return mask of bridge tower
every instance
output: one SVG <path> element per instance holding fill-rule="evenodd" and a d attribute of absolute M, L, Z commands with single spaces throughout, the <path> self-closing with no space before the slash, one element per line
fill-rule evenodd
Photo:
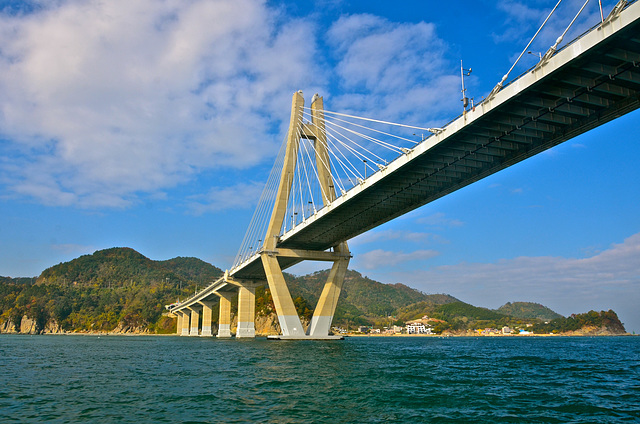
<path fill-rule="evenodd" d="M 335 187 L 332 179 L 324 121 L 323 98 L 315 94 L 312 100 L 311 109 L 311 122 L 303 123 L 303 114 L 304 100 L 301 90 L 293 94 L 290 123 L 288 131 L 284 161 L 274 206 L 270 219 L 261 253 L 261 260 L 264 267 L 268 285 L 272 295 L 282 332 L 281 338 L 293 339 L 312 338 L 330 338 L 329 331 L 348 265 L 351 256 L 346 241 L 341 242 L 328 251 L 317 251 L 279 248 L 278 244 L 292 187 L 301 137 L 314 142 L 317 171 L 322 193 L 322 201 L 325 206 L 336 198 Z M 333 264 L 310 323 L 305 333 L 282 272 L 278 258 L 292 258 L 297 261 L 310 260 L 331 261 Z"/>

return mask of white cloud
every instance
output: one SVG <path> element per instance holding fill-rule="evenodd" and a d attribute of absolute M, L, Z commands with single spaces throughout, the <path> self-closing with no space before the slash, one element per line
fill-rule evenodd
<path fill-rule="evenodd" d="M 1 149 L 12 156 L 11 164 L 3 163 L 0 179 L 11 192 L 53 205 L 125 207 L 134 201 L 138 192 L 152 192 L 186 182 L 204 168 L 249 167 L 278 150 L 265 136 L 279 118 L 288 116 L 289 94 L 304 85 L 312 71 L 314 46 L 308 35 L 309 27 L 297 19 L 279 23 L 277 14 L 260 1 L 248 0 L 211 2 L 200 0 L 190 2 L 141 0 L 134 2 L 123 0 L 83 2 L 72 0 L 48 4 L 30 14 L 0 15 L 0 137 L 10 141 Z"/>
<path fill-rule="evenodd" d="M 388 230 L 372 230 L 356 237 L 349 242 L 351 246 L 361 245 L 376 242 L 391 240 L 400 240 L 408 242 L 419 242 L 423 243 L 431 239 L 437 238 L 437 236 L 431 233 L 396 230 L 390 229 Z"/>
<path fill-rule="evenodd" d="M 444 57 L 447 46 L 437 35 L 433 24 L 422 22 L 414 24 L 405 23 L 397 24 L 380 17 L 366 14 L 343 16 L 328 30 L 328 40 L 337 60 L 336 71 L 342 94 L 332 99 L 332 106 L 340 110 L 367 116 L 383 117 L 388 120 L 396 119 L 406 123 L 412 122 L 424 125 L 443 124 L 437 120 L 449 116 L 458 104 L 458 76 L 447 73 Z"/>
<path fill-rule="evenodd" d="M 213 188 L 206 194 L 193 196 L 189 199 L 187 206 L 189 210 L 196 215 L 200 215 L 207 212 L 219 211 L 226 209 L 240 209 L 249 208 L 256 205 L 250 199 L 258 199 L 263 189 L 263 183 L 241 183 L 231 187 Z"/>
<path fill-rule="evenodd" d="M 458 219 L 452 218 L 447 217 L 444 213 L 438 212 L 425 217 L 417 218 L 416 223 L 430 226 L 445 227 L 459 227 L 464 225 L 464 223 Z"/>
<path fill-rule="evenodd" d="M 287 119 L 292 91 L 316 88 L 326 93 L 327 108 L 424 126 L 438 126 L 459 108 L 459 77 L 444 59 L 447 48 L 430 23 L 395 23 L 373 15 L 349 15 L 336 20 L 322 41 L 334 56 L 324 59 L 314 32 L 315 24 L 311 19 L 292 19 L 262 0 L 215 1 L 97 1 L 64 0 L 41 4 L 31 12 L 12 14 L 0 12 L 0 138 L 7 141 L 1 145 L 0 182 L 4 196 L 27 197 L 47 205 L 95 208 L 106 207 L 125 208 L 138 203 L 141 196 L 148 197 L 194 180 L 204 171 L 250 167 L 274 156 Z M 329 86 L 337 88 L 338 95 L 329 92 Z"/>
<path fill-rule="evenodd" d="M 95 247 L 76 244 L 52 244 L 51 247 L 52 250 L 66 254 L 72 254 L 76 255 L 83 254 L 88 254 L 92 253 L 96 251 Z"/>
<path fill-rule="evenodd" d="M 456 265 L 440 266 L 432 269 L 410 272 L 393 272 L 384 277 L 385 281 L 399 281 L 427 292 L 441 292 L 450 293 L 468 302 L 482 306 L 497 307 L 509 301 L 524 300 L 540 302 L 564 314 L 583 311 L 575 308 L 587 309 L 614 308 L 635 330 L 640 330 L 640 311 L 637 307 L 640 302 L 640 232 L 600 253 L 586 258 L 538 257 L 522 257 L 490 263 L 461 263 Z"/>
<path fill-rule="evenodd" d="M 418 250 L 407 253 L 400 251 L 388 251 L 380 249 L 378 249 L 359 255 L 355 258 L 353 267 L 357 268 L 361 266 L 366 269 L 376 269 L 390 266 L 394 266 L 403 263 L 413 261 L 423 261 L 437 256 L 439 252 L 432 250 Z"/>

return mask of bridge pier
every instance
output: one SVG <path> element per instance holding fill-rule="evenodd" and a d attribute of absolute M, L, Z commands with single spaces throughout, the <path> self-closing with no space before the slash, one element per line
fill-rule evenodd
<path fill-rule="evenodd" d="M 175 312 L 176 318 L 177 316 L 176 333 L 178 335 L 180 335 L 182 330 L 182 323 L 183 315 L 182 313 L 178 311 L 179 312 Z"/>
<path fill-rule="evenodd" d="M 198 303 L 202 304 L 203 309 L 202 316 L 202 325 L 201 336 L 206 337 L 212 337 L 212 310 L 213 302 L 201 301 Z"/>
<path fill-rule="evenodd" d="M 305 337 L 304 330 L 283 275 L 276 256 L 265 253 L 261 257 L 276 310 L 283 337 L 284 336 L 291 337 Z"/>
<path fill-rule="evenodd" d="M 190 315 L 190 311 L 182 310 L 178 312 L 182 314 L 182 324 L 181 328 L 180 333 L 183 336 L 187 336 L 189 335 Z"/>
<path fill-rule="evenodd" d="M 215 292 L 215 294 L 219 296 L 219 314 L 218 331 L 217 338 L 226 338 L 231 337 L 230 327 L 231 321 L 231 300 L 234 293 L 230 292 Z"/>
<path fill-rule="evenodd" d="M 188 307 L 191 311 L 191 326 L 189 336 L 198 336 L 199 334 L 199 326 L 200 310 L 202 309 L 195 306 Z"/>
<path fill-rule="evenodd" d="M 307 331 L 307 335 L 315 338 L 328 336 L 331 330 L 331 325 L 349 262 L 349 256 L 345 256 L 334 262 L 322 292 L 315 309 L 314 313 Z M 336 247 L 336 253 L 341 254 L 349 254 L 347 243 L 345 242 Z"/>
<path fill-rule="evenodd" d="M 255 338 L 255 290 L 256 286 L 253 284 L 244 284 L 239 287 L 238 300 L 238 324 L 236 334 L 236 338 Z"/>

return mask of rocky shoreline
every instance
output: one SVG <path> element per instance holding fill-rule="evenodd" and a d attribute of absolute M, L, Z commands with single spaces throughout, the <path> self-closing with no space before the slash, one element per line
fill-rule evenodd
<path fill-rule="evenodd" d="M 37 326 L 36 321 L 24 315 L 20 322 L 19 331 L 10 319 L 0 323 L 0 334 L 16 334 L 35 335 L 39 334 L 56 335 L 58 334 L 63 335 L 159 335 L 163 336 L 170 335 L 176 335 L 175 325 L 172 332 L 165 333 L 150 332 L 149 328 L 142 326 L 131 326 L 121 323 L 115 328 L 109 331 L 103 330 L 88 331 L 86 330 L 64 330 L 53 320 L 48 321 L 41 333 L 36 330 Z M 272 314 L 267 316 L 258 315 L 255 320 L 256 336 L 267 336 L 280 334 L 280 329 L 276 316 Z M 237 317 L 233 317 L 231 325 L 232 334 L 234 333 L 237 326 Z M 218 327 L 214 324 L 214 333 Z M 306 329 L 307 322 L 302 322 Z"/>
<path fill-rule="evenodd" d="M 143 326 L 131 326 L 121 323 L 115 328 L 109 331 L 101 330 L 90 331 L 84 330 L 64 330 L 53 320 L 48 321 L 41 333 L 36 332 L 36 321 L 24 315 L 21 321 L 19 331 L 16 331 L 15 325 L 9 320 L 0 323 L 0 334 L 20 334 L 31 335 L 42 334 L 57 335 L 137 335 L 141 336 L 152 335 L 176 335 L 175 326 L 172 331 L 160 333 L 154 332 Z M 481 334 L 475 331 L 445 331 L 441 334 L 375 334 L 347 333 L 346 336 L 353 337 L 553 337 L 557 336 L 570 337 L 615 336 L 631 336 L 632 334 L 613 330 L 606 327 L 586 326 L 578 330 L 551 334 L 536 334 L 532 333 L 524 334 L 507 334 L 497 333 Z M 257 315 L 255 320 L 256 336 L 263 337 L 280 334 L 280 328 L 276 316 L 272 314 L 267 316 Z M 232 317 L 231 330 L 233 334 L 237 325 L 237 317 Z M 308 323 L 302 322 L 305 329 Z M 214 324 L 214 333 L 218 330 Z"/>

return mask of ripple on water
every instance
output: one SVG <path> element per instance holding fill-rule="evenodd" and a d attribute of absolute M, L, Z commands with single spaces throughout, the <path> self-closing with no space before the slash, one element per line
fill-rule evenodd
<path fill-rule="evenodd" d="M 0 336 L 3 354 L 0 364 L 0 414 L 5 422 L 119 422 L 128 423 L 167 422 L 288 423 L 311 422 L 381 423 L 442 422 L 572 422 L 576 423 L 640 421 L 640 338 L 415 338 L 350 338 L 344 341 L 316 342 L 277 342 L 262 340 L 246 341 L 172 337 L 74 337 L 52 336 L 28 337 Z"/>

